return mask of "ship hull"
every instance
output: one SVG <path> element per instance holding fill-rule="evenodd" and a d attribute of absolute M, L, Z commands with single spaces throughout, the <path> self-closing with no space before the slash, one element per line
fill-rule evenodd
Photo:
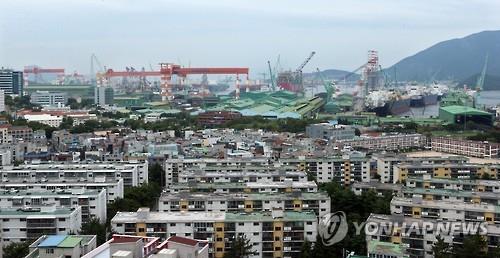
<path fill-rule="evenodd" d="M 438 95 L 434 94 L 428 94 L 430 95 L 425 95 L 416 97 L 412 97 L 410 100 L 410 107 L 422 107 L 430 105 L 433 105 L 437 104 L 438 100 Z"/>
<path fill-rule="evenodd" d="M 369 111 L 374 112 L 379 116 L 383 116 L 382 117 L 390 115 L 399 115 L 408 112 L 410 109 L 410 99 L 402 99 L 400 100 L 390 101 L 385 103 L 384 106 L 369 109 Z"/>

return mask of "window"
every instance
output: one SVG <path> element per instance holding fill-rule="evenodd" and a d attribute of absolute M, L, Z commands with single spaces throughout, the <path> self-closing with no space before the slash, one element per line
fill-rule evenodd
<path fill-rule="evenodd" d="M 185 223 L 186 228 L 187 227 L 190 227 L 191 225 L 191 223 Z"/>
<path fill-rule="evenodd" d="M 65 221 L 67 219 L 63 218 L 59 218 L 58 221 Z"/>
<path fill-rule="evenodd" d="M 274 241 L 275 240 L 276 241 L 280 241 L 280 237 L 279 236 L 275 237 Z"/>
<path fill-rule="evenodd" d="M 67 229 L 65 228 L 58 228 L 59 231 L 65 231 Z"/>
<path fill-rule="evenodd" d="M 254 222 L 253 225 L 255 226 L 259 226 L 259 222 Z"/>
<path fill-rule="evenodd" d="M 139 232 L 145 232 L 145 228 L 139 228 L 139 230 L 138 228 Z"/>
<path fill-rule="evenodd" d="M 255 236 L 258 236 L 259 234 L 259 232 L 253 232 L 254 237 Z"/>
<path fill-rule="evenodd" d="M 175 227 L 177 225 L 174 223 L 170 223 L 171 228 L 172 227 Z"/>
<path fill-rule="evenodd" d="M 274 250 L 276 251 L 280 251 L 281 249 L 281 247 L 275 247 Z"/>
<path fill-rule="evenodd" d="M 244 223 L 238 223 L 238 226 L 244 226 Z"/>
<path fill-rule="evenodd" d="M 281 231 L 281 227 L 275 227 L 275 231 Z"/>
<path fill-rule="evenodd" d="M 50 248 L 46 249 L 46 254 L 54 254 L 54 250 L 55 249 Z"/>

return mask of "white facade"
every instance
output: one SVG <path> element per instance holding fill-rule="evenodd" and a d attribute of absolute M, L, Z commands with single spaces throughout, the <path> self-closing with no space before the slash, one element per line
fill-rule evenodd
<path fill-rule="evenodd" d="M 72 163 L 55 162 L 38 164 L 25 164 L 17 166 L 4 166 L 0 172 L 0 182 L 45 182 L 56 178 L 60 180 L 73 181 L 94 181 L 93 178 L 108 179 L 118 179 L 123 178 L 125 187 L 139 186 L 148 182 L 148 162 L 129 161 L 131 162 L 97 163 L 99 162 L 89 163 L 82 162 Z"/>
<path fill-rule="evenodd" d="M 2 232 L 1 236 L 4 245 L 10 244 L 12 242 L 17 242 L 35 240 L 41 236 L 47 234 L 58 234 L 67 235 L 73 233 L 77 233 L 80 229 L 82 224 L 81 217 L 81 207 L 71 208 L 55 208 L 55 206 L 45 206 L 40 208 L 12 209 L 1 208 L 0 213 L 0 219 L 2 222 L 0 225 Z"/>
<path fill-rule="evenodd" d="M 0 90 L 0 112 L 4 112 L 6 110 L 5 107 L 5 94 L 4 90 Z"/>
<path fill-rule="evenodd" d="M 119 212 L 111 221 L 113 230 L 121 234 L 135 234 L 143 232 L 148 236 L 154 236 L 166 238 L 170 236 L 179 236 L 197 239 L 207 239 L 211 247 L 208 251 L 218 257 L 224 253 L 226 243 L 238 235 L 244 235 L 250 242 L 256 254 L 249 257 L 256 258 L 271 254 L 279 254 L 283 257 L 300 254 L 301 244 L 306 239 L 311 242 L 315 242 L 317 233 L 317 218 L 313 212 L 285 212 L 277 210 L 270 212 L 237 213 L 221 212 L 151 212 L 144 207 L 135 212 Z"/>
<path fill-rule="evenodd" d="M 124 190 L 123 179 L 113 179 L 107 180 L 104 178 L 95 178 L 92 180 L 78 180 L 72 181 L 53 179 L 47 179 L 47 181 L 29 182 L 8 182 L 4 181 L 0 183 L 0 189 L 7 190 L 32 191 L 32 192 L 55 191 L 67 190 L 68 191 L 88 191 L 105 189 L 108 202 L 112 202 L 117 198 L 123 198 Z"/>
<path fill-rule="evenodd" d="M 90 191 L 83 191 L 80 189 L 72 189 L 72 191 L 54 190 L 47 190 L 38 192 L 32 191 L 6 190 L 0 191 L 0 209 L 5 208 L 41 207 L 53 204 L 58 208 L 69 207 L 75 208 L 81 205 L 82 209 L 82 222 L 86 222 L 92 218 L 98 218 L 102 223 L 106 223 L 106 190 L 102 189 Z"/>
<path fill-rule="evenodd" d="M 322 192 L 312 193 L 303 192 L 280 193 L 219 193 L 204 193 L 200 192 L 194 193 L 183 192 L 178 194 L 164 193 L 160 196 L 158 203 L 158 210 L 165 212 L 181 211 L 188 212 L 197 212 L 201 211 L 214 212 L 254 212 L 271 211 L 274 209 L 281 209 L 285 211 L 314 211 L 317 215 L 322 216 L 331 212 L 330 204 L 330 198 L 327 194 Z"/>
<path fill-rule="evenodd" d="M 39 91 L 35 91 L 37 92 L 33 92 L 30 96 L 30 101 L 31 103 L 40 105 L 45 106 L 52 106 L 65 105 L 67 102 L 67 94 L 63 92 L 59 92 Z"/>
<path fill-rule="evenodd" d="M 62 122 L 63 118 L 62 116 L 56 116 L 48 114 L 28 114 L 23 116 L 28 122 L 36 122 L 48 125 L 52 127 L 59 127 Z"/>

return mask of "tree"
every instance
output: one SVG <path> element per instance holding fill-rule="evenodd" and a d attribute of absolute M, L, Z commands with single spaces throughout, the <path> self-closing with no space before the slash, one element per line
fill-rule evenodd
<path fill-rule="evenodd" d="M 3 258 L 15 258 L 24 257 L 29 254 L 29 248 L 30 242 L 22 242 L 16 243 L 18 242 L 14 242 L 10 244 L 3 247 Z"/>
<path fill-rule="evenodd" d="M 155 164 L 150 165 L 148 169 L 148 181 L 151 183 L 149 184 L 153 183 L 157 184 L 161 187 L 165 186 L 164 185 L 165 179 L 165 171 L 164 171 L 162 166 L 158 163 L 153 163 Z"/>
<path fill-rule="evenodd" d="M 436 237 L 437 241 L 435 243 L 432 248 L 433 253 L 435 258 L 451 258 L 452 253 L 452 249 L 450 245 L 444 241 L 444 239 L 440 236 L 439 235 Z"/>
<path fill-rule="evenodd" d="M 487 253 L 487 241 L 481 235 L 477 234 L 475 235 L 468 235 L 464 237 L 462 245 L 454 247 L 454 257 L 461 258 L 468 258 L 472 257 L 477 258 L 485 258 L 490 257 Z"/>
<path fill-rule="evenodd" d="M 306 239 L 303 243 L 302 245 L 300 254 L 299 258 L 312 258 L 312 246 L 311 242 L 310 242 Z"/>
<path fill-rule="evenodd" d="M 91 218 L 89 221 L 83 224 L 80 231 L 79 232 L 80 235 L 96 235 L 97 237 L 97 245 L 100 245 L 106 242 L 106 226 L 105 224 L 101 224 L 100 220 L 97 218 Z"/>
<path fill-rule="evenodd" d="M 231 243 L 228 249 L 230 249 L 225 252 L 223 257 L 226 258 L 244 258 L 249 257 L 249 256 L 258 254 L 257 252 L 253 251 L 252 250 L 252 244 L 250 244 L 250 240 L 248 239 L 244 236 L 237 236 Z"/>
<path fill-rule="evenodd" d="M 73 126 L 74 121 L 72 117 L 63 117 L 61 124 L 60 123 L 59 129 L 71 129 Z"/>

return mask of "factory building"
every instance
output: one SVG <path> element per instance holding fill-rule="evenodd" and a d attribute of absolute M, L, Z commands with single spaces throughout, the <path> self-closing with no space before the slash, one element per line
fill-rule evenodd
<path fill-rule="evenodd" d="M 43 106 L 52 106 L 65 105 L 67 102 L 68 98 L 66 93 L 62 92 L 37 91 L 30 95 L 30 101 L 31 103 Z"/>
<path fill-rule="evenodd" d="M 477 124 L 492 125 L 494 120 L 493 114 L 481 110 L 466 106 L 462 106 L 450 105 L 452 106 L 439 107 L 439 119 L 446 122 L 453 124 L 462 124 L 470 122 Z"/>

